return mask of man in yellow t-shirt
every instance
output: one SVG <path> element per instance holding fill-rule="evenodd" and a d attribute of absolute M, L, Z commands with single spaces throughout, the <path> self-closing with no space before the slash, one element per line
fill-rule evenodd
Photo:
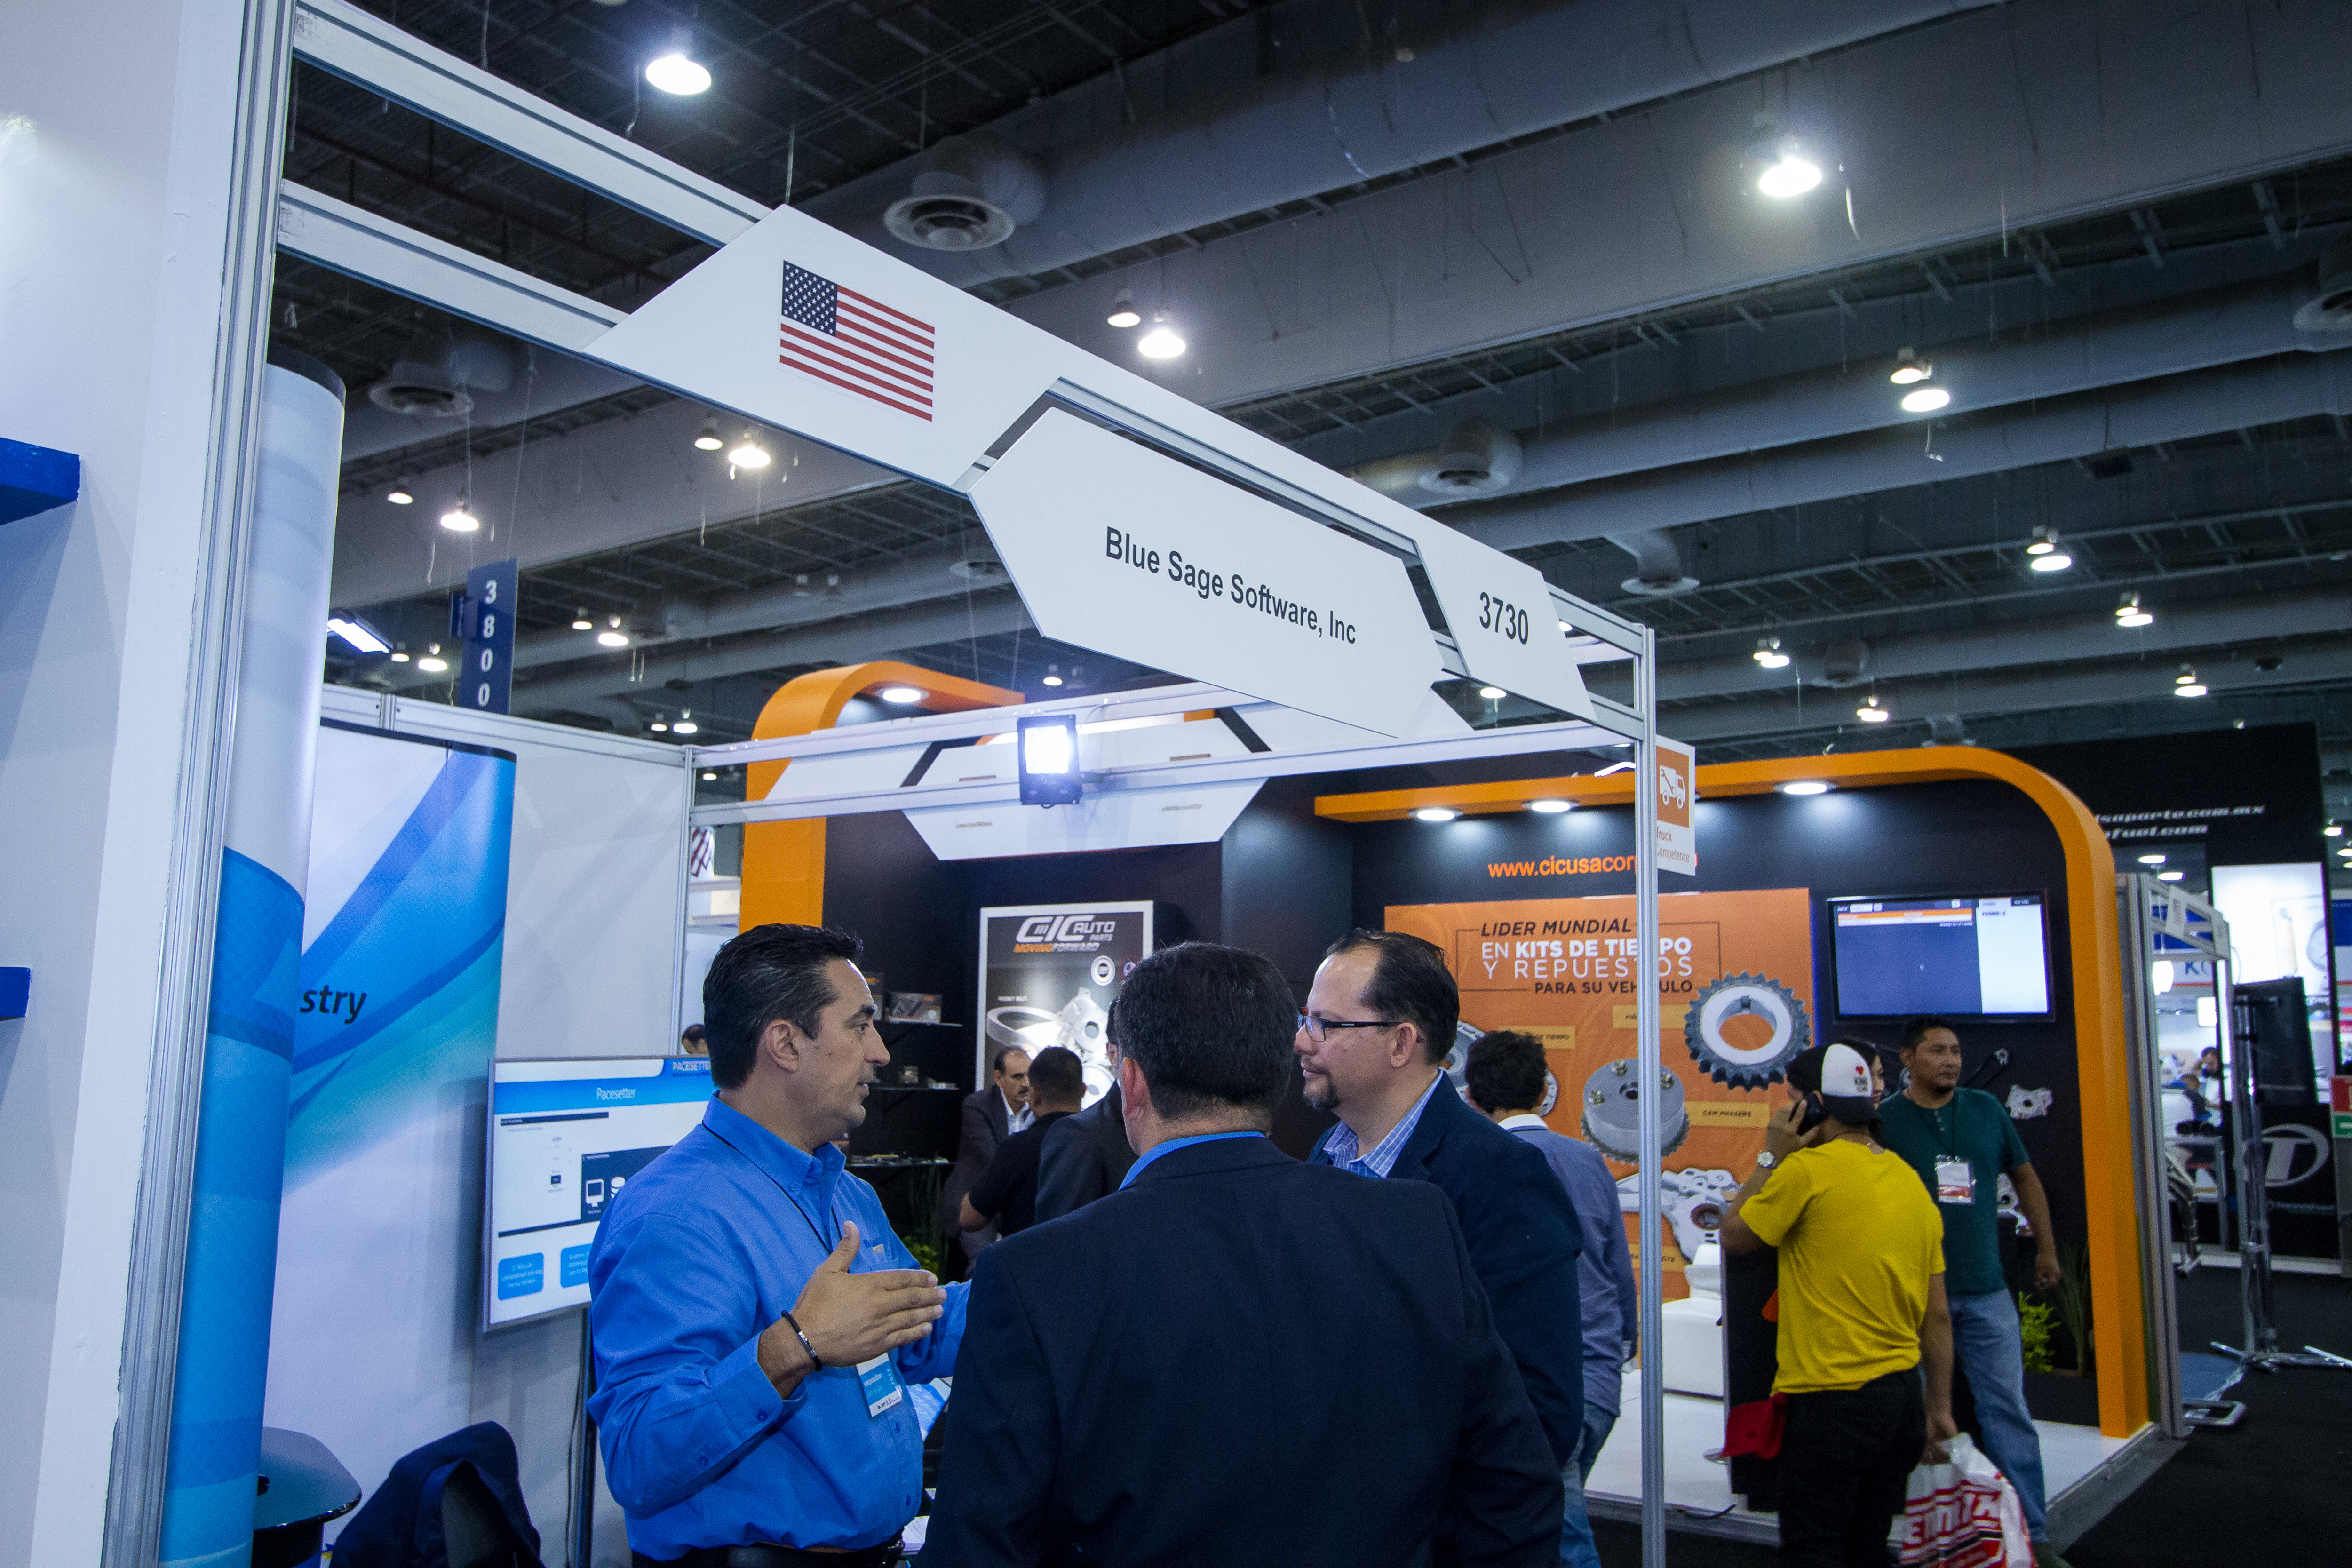
<path fill-rule="evenodd" d="M 1841 1042 L 1810 1051 L 1790 1065 L 1791 1084 L 1816 1080 L 1819 1092 L 1799 1092 L 1768 1122 L 1766 1151 L 1730 1203 L 1719 1239 L 1728 1254 L 1780 1248 L 1776 1394 L 1788 1396 L 1780 1452 L 1780 1562 L 1788 1567 L 1886 1568 L 1892 1523 L 1905 1504 L 1907 1474 L 1956 1431 L 1950 1411 L 1951 1331 L 1942 1277 L 1942 1220 L 1909 1164 L 1877 1144 L 1872 1077 L 1864 1052 Z"/>

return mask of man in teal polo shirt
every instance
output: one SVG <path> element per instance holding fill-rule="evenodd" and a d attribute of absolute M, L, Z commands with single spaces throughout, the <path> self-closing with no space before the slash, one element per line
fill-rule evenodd
<path fill-rule="evenodd" d="M 1974 1396 L 1984 1451 L 2017 1489 L 2039 1566 L 2064 1565 L 2046 1541 L 2045 1485 L 2038 1433 L 2024 1402 L 2021 1318 L 2006 1284 L 1999 1247 L 1997 1190 L 2000 1174 L 2009 1174 L 2036 1243 L 2035 1286 L 2051 1289 L 2062 1277 L 2047 1201 L 2011 1120 L 2000 1101 L 1985 1091 L 1958 1088 L 1964 1060 L 1956 1030 L 1947 1019 L 1925 1016 L 1909 1020 L 1902 1037 L 1901 1058 L 1910 1079 L 1905 1092 L 1881 1104 L 1882 1142 L 1918 1172 L 1944 1220 L 1945 1274 L 1956 1360 Z"/>

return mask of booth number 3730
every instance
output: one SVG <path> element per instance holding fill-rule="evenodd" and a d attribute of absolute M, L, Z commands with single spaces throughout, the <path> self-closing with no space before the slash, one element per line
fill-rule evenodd
<path fill-rule="evenodd" d="M 1483 592 L 1479 595 L 1480 616 L 1479 629 L 1496 632 L 1506 639 L 1526 646 L 1530 640 L 1530 617 L 1528 610 Z"/>

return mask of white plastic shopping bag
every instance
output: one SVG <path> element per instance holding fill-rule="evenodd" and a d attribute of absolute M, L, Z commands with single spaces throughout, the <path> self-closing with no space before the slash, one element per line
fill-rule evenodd
<path fill-rule="evenodd" d="M 1921 1464 L 1909 1477 L 1906 1507 L 1892 1539 L 1903 1568 L 2033 1568 L 2032 1550 L 2017 1493 L 1998 1469 L 1964 1435 L 1948 1442 L 1949 1462 Z"/>

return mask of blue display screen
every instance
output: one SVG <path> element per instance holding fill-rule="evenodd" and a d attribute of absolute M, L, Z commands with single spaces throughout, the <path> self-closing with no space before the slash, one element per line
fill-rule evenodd
<path fill-rule="evenodd" d="M 1838 1015 L 1846 1017 L 1895 1017 L 1928 1014 L 1981 1016 L 2047 1017 L 2051 1007 L 2043 900 L 2038 894 L 1931 899 L 1843 899 L 1831 900 Z"/>

